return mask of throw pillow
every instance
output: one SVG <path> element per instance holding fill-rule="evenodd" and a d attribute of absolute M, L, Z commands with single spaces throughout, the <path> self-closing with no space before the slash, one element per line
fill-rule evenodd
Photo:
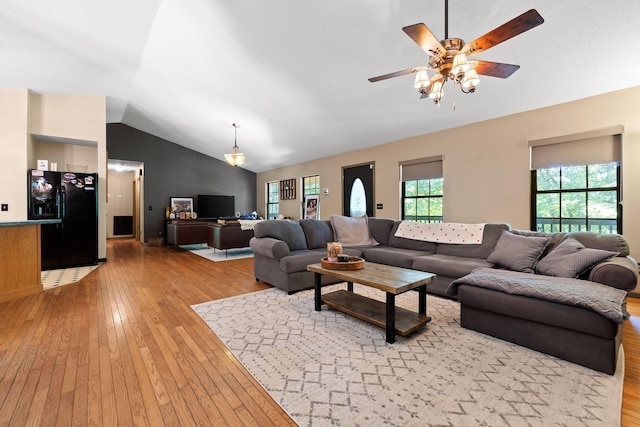
<path fill-rule="evenodd" d="M 368 217 L 365 215 L 356 218 L 337 215 L 330 215 L 330 221 L 333 228 L 336 241 L 341 243 L 345 246 L 373 246 L 379 244 L 371 236 L 368 225 Z"/>
<path fill-rule="evenodd" d="M 493 251 L 486 260 L 501 268 L 505 268 L 514 271 L 529 273 L 533 273 L 535 265 L 546 246 L 548 239 L 547 237 L 527 237 L 514 234 L 504 229 Z"/>
<path fill-rule="evenodd" d="M 570 278 L 576 278 L 597 264 L 607 259 L 617 255 L 620 253 L 610 251 L 588 248 L 573 237 L 569 236 L 563 241 L 552 251 L 546 256 L 539 261 L 535 268 L 536 273 L 552 276 L 556 276 Z"/>

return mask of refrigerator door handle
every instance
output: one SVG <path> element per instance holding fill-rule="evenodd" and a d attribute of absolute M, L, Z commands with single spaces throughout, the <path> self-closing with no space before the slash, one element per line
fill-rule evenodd
<path fill-rule="evenodd" d="M 62 217 L 62 210 L 61 206 L 62 200 L 62 196 L 61 194 L 63 190 L 62 183 L 60 183 L 60 185 L 57 190 L 56 195 L 56 207 L 57 211 L 56 214 L 56 218 L 61 219 Z"/>
<path fill-rule="evenodd" d="M 63 220 L 61 226 L 64 227 L 64 222 L 66 219 L 66 195 L 65 186 L 61 184 L 60 191 L 61 197 L 61 201 L 60 205 L 61 213 L 59 217 Z"/>

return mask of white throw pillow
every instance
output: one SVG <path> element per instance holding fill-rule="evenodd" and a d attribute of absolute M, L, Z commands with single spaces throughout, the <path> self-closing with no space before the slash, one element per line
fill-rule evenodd
<path fill-rule="evenodd" d="M 378 242 L 371 236 L 368 225 L 368 217 L 365 215 L 356 218 L 337 215 L 330 215 L 330 221 L 333 228 L 335 240 L 343 244 L 343 246 L 371 246 L 378 245 Z"/>

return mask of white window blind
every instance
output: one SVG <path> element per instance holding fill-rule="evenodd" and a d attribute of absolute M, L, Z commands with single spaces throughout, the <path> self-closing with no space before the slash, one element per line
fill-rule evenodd
<path fill-rule="evenodd" d="M 530 153 L 530 166 L 532 170 L 557 167 L 610 163 L 619 163 L 621 159 L 621 135 L 624 129 L 621 125 L 595 131 L 540 140 L 529 141 Z"/>
<path fill-rule="evenodd" d="M 432 156 L 432 157 L 403 161 L 399 162 L 402 182 L 425 179 L 443 178 L 443 156 Z"/>

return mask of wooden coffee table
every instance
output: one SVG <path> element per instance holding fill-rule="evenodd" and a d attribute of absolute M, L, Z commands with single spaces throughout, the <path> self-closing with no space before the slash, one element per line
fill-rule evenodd
<path fill-rule="evenodd" d="M 315 273 L 315 310 L 320 311 L 323 303 L 330 307 L 386 329 L 386 342 L 394 343 L 396 334 L 405 336 L 426 325 L 431 319 L 426 313 L 426 285 L 433 280 L 435 274 L 380 264 L 366 262 L 363 269 L 344 271 L 324 268 L 321 263 L 308 265 L 307 270 Z M 395 306 L 395 296 L 413 289 L 418 289 L 418 313 Z M 381 290 L 386 293 L 386 303 L 353 293 L 353 282 Z M 347 282 L 347 290 L 339 290 L 321 295 L 321 275 L 327 275 Z"/>

